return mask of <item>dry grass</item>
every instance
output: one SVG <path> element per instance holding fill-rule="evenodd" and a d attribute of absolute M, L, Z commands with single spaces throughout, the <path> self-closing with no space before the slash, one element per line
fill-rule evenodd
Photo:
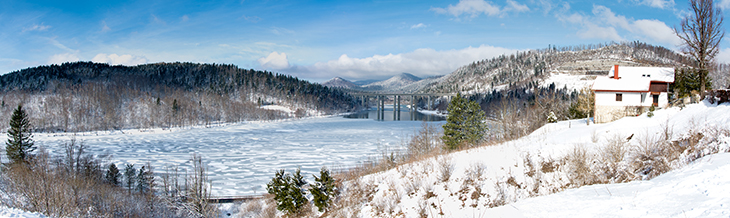
<path fill-rule="evenodd" d="M 453 163 L 451 158 L 446 156 L 442 156 L 438 158 L 438 163 L 439 179 L 441 182 L 445 182 L 449 181 L 455 167 Z"/>
<path fill-rule="evenodd" d="M 567 163 L 569 167 L 568 175 L 572 184 L 579 187 L 580 186 L 593 184 L 595 180 L 592 172 L 590 168 L 589 163 L 592 158 L 588 153 L 585 148 L 581 145 L 576 145 L 571 152 L 567 158 Z"/>
<path fill-rule="evenodd" d="M 102 180 L 102 171 L 96 157 L 87 155 L 81 152 L 77 153 L 82 162 L 53 158 L 42 146 L 31 161 L 26 163 L 12 164 L 3 169 L 3 175 L 0 187 L 7 195 L 0 196 L 2 205 L 21 209 L 32 212 L 38 212 L 53 217 L 186 217 L 194 215 L 180 204 L 176 204 L 172 199 L 168 199 L 163 196 L 147 195 L 134 193 L 130 194 L 121 187 L 112 185 Z"/>
<path fill-rule="evenodd" d="M 629 150 L 627 147 L 627 140 L 622 136 L 617 134 L 608 139 L 606 144 L 601 147 L 599 156 L 600 160 L 597 167 L 600 171 L 595 179 L 601 183 L 622 182 L 633 180 L 632 173 L 628 172 L 623 162 Z"/>

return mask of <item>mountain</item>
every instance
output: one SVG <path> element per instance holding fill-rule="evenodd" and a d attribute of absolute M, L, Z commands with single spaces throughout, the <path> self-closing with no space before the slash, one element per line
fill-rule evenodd
<path fill-rule="evenodd" d="M 372 92 L 387 93 L 400 92 L 411 93 L 423 88 L 425 86 L 440 78 L 440 76 L 432 77 L 423 79 L 408 73 L 402 73 L 385 80 L 367 80 L 352 82 L 339 77 L 336 77 L 325 82 L 321 85 L 334 88 L 341 88 L 356 92 Z"/>
<path fill-rule="evenodd" d="M 320 84 L 327 87 L 341 88 L 352 89 L 360 86 L 352 82 L 347 80 L 340 77 L 336 77 Z"/>
<path fill-rule="evenodd" d="M 22 104 L 29 110 L 35 129 L 53 131 L 80 131 L 201 125 L 219 122 L 236 122 L 250 120 L 264 120 L 301 116 L 330 114 L 355 110 L 359 104 L 349 94 L 290 76 L 266 71 L 248 70 L 232 65 L 185 63 L 158 63 L 133 66 L 111 66 L 107 64 L 87 62 L 76 62 L 23 69 L 0 76 L 0 123 L 7 123 L 10 113 L 15 105 Z M 292 113 L 266 109 L 262 106 L 271 104 L 278 105 L 289 109 Z"/>
<path fill-rule="evenodd" d="M 385 90 L 391 90 L 400 88 L 421 80 L 422 79 L 411 74 L 405 73 L 401 73 L 386 80 L 372 83 L 362 86 L 366 88 L 371 88 Z"/>

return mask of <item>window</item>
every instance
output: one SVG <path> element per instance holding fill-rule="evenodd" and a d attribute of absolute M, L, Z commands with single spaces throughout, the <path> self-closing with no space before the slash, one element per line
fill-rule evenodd
<path fill-rule="evenodd" d="M 616 93 L 616 101 L 622 101 L 622 94 L 620 93 Z"/>

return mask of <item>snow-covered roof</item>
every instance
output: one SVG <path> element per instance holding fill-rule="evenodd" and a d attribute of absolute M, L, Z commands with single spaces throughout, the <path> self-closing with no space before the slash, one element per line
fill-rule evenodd
<path fill-rule="evenodd" d="M 674 83 L 674 68 L 648 67 L 626 67 L 618 66 L 618 79 L 614 78 L 616 67 L 612 67 L 609 72 L 609 77 L 597 77 L 592 87 L 593 90 L 631 91 L 649 91 L 651 82 L 659 82 Z"/>
<path fill-rule="evenodd" d="M 607 77 L 598 77 L 594 82 L 592 89 L 595 90 L 605 90 L 628 91 L 649 91 L 651 81 L 647 78 L 639 78 L 627 79 L 623 78 L 619 79 L 614 79 Z"/>
<path fill-rule="evenodd" d="M 653 67 L 635 67 L 619 66 L 619 78 L 622 79 L 645 78 L 648 78 L 652 81 L 674 83 L 674 74 L 675 73 L 673 68 Z M 610 68 L 609 76 L 612 77 L 614 76 L 615 67 Z"/>

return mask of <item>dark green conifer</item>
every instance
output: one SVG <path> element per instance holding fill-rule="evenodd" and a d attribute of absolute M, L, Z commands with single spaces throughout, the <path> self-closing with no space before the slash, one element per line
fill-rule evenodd
<path fill-rule="evenodd" d="M 14 163 L 27 161 L 31 152 L 35 150 L 34 143 L 32 139 L 31 125 L 26 112 L 20 104 L 13 112 L 10 122 L 10 128 L 7 133 L 8 139 L 6 143 L 6 156 Z"/>
<path fill-rule="evenodd" d="M 464 143 L 471 143 L 471 144 L 479 142 L 483 137 L 484 132 L 487 130 L 486 126 L 483 122 L 485 119 L 485 115 L 478 104 L 474 101 L 471 101 L 461 96 L 459 92 L 457 94 L 450 103 L 447 109 L 448 110 L 447 123 L 442 126 L 444 130 L 444 135 L 442 139 L 447 149 L 451 150 L 459 148 Z"/>
<path fill-rule="evenodd" d="M 320 212 L 323 212 L 327 210 L 331 204 L 332 199 L 335 197 L 336 193 L 335 184 L 335 180 L 330 176 L 330 172 L 326 167 L 322 167 L 320 171 L 320 176 L 312 175 L 315 179 L 315 183 L 311 186 L 310 191 L 313 196 L 313 202 Z"/>
<path fill-rule="evenodd" d="M 120 182 L 119 179 L 121 177 L 121 173 L 117 167 L 114 163 L 111 163 L 108 168 L 106 173 L 105 178 L 109 183 L 115 185 L 119 185 Z"/>

